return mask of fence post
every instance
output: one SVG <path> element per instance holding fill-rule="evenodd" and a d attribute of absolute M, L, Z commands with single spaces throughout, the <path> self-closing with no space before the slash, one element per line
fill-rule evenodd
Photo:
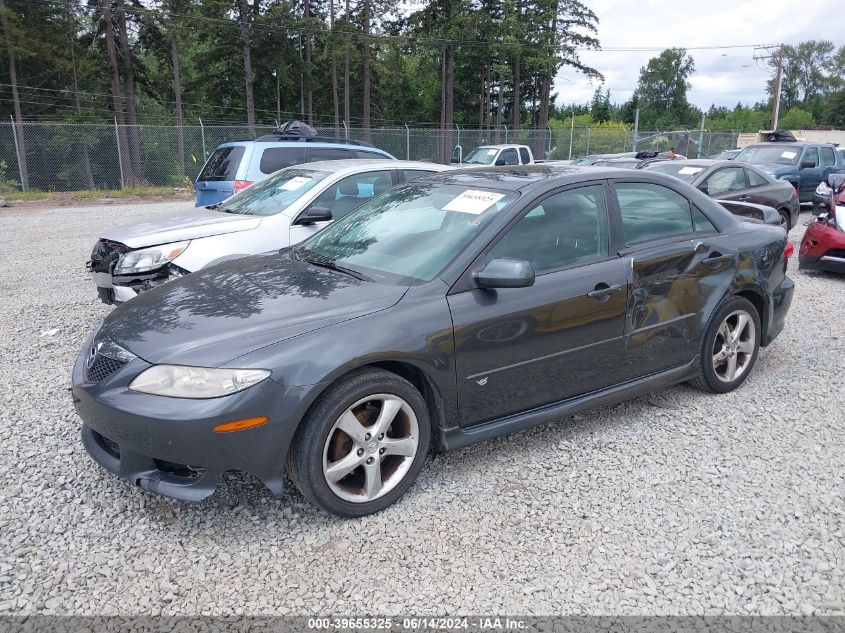
<path fill-rule="evenodd" d="M 344 132 L 346 140 L 347 139 L 349 138 L 348 128 L 346 120 L 343 120 Z"/>
<path fill-rule="evenodd" d="M 204 132 L 204 126 L 200 117 L 199 121 L 201 129 L 202 146 L 203 152 L 203 165 L 208 158 L 206 147 L 206 142 Z"/>
<path fill-rule="evenodd" d="M 633 133 L 633 151 L 636 152 L 637 150 L 637 141 L 639 125 L 639 107 L 635 111 L 635 117 Z"/>
<path fill-rule="evenodd" d="M 117 121 L 115 116 L 114 120 L 115 128 L 115 134 L 118 157 L 119 162 L 120 176 L 121 188 L 124 188 L 125 185 L 124 180 L 124 171 L 122 162 L 121 147 L 118 126 Z"/>
<path fill-rule="evenodd" d="M 575 112 L 573 107 L 572 113 L 571 124 L 570 139 L 569 150 L 569 154 L 568 159 L 571 160 L 572 158 L 572 153 L 574 133 L 574 126 Z"/>
<path fill-rule="evenodd" d="M 24 177 L 23 168 L 17 134 L 17 126 L 13 116 L 10 115 L 17 161 L 18 163 L 19 173 L 21 180 L 21 185 L 22 191 L 29 191 L 28 179 Z"/>
<path fill-rule="evenodd" d="M 548 158 L 551 153 L 552 149 L 552 130 L 549 124 L 547 126 L 549 134 L 548 143 L 548 151 L 545 159 L 549 159 Z"/>
<path fill-rule="evenodd" d="M 509 142 L 508 135 L 508 129 L 507 125 L 503 125 L 503 126 L 505 133 L 505 143 L 507 143 Z"/>
<path fill-rule="evenodd" d="M 591 128 L 587 128 L 587 135 L 588 137 L 587 142 L 586 155 L 590 155 L 591 135 Z"/>
<path fill-rule="evenodd" d="M 455 122 L 455 126 L 457 130 L 457 145 L 460 146 L 461 144 L 460 135 L 461 133 L 459 125 Z M 454 148 L 450 148 L 450 152 L 454 150 Z M 450 155 L 451 157 L 451 152 Z"/>
<path fill-rule="evenodd" d="M 407 123 L 404 123 L 406 130 L 406 160 L 410 160 L 410 132 L 409 127 Z"/>

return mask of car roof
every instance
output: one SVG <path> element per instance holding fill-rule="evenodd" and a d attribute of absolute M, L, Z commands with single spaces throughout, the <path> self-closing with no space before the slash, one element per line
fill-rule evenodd
<path fill-rule="evenodd" d="M 261 144 L 262 146 L 285 147 L 297 146 L 295 147 L 353 149 L 361 151 L 373 151 L 388 154 L 386 151 L 374 146 L 350 142 L 346 143 L 341 140 L 337 141 L 323 141 L 283 140 L 236 139 L 219 144 L 216 148 L 225 147 L 235 147 L 239 146 L 244 147 L 254 144 Z"/>
<path fill-rule="evenodd" d="M 551 179 L 557 179 L 556 185 L 574 184 L 588 180 L 596 180 L 610 178 L 631 178 L 633 174 L 658 182 L 666 182 L 666 178 L 673 178 L 664 174 L 636 172 L 632 170 L 601 166 L 552 165 L 539 164 L 503 167 L 463 168 L 449 171 L 419 179 L 428 182 L 439 182 L 506 191 L 521 192 L 539 186 Z"/>
<path fill-rule="evenodd" d="M 350 159 L 308 162 L 290 166 L 283 169 L 312 169 L 318 171 L 325 171 L 333 173 L 351 173 L 400 168 L 407 169 L 430 170 L 436 172 L 453 169 L 449 166 L 430 162 L 386 159 Z"/>
<path fill-rule="evenodd" d="M 484 148 L 487 149 L 501 149 L 519 147 L 527 147 L 527 145 L 521 144 L 481 144 L 476 149 Z"/>
<path fill-rule="evenodd" d="M 741 149 L 745 149 L 749 147 L 762 147 L 766 146 L 785 147 L 804 147 L 808 145 L 827 146 L 836 147 L 833 143 L 827 142 L 794 141 L 796 142 L 786 141 L 779 141 L 775 142 L 764 142 L 751 144 Z"/>

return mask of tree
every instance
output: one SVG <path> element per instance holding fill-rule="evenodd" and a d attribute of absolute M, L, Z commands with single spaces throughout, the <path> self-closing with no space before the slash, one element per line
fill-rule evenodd
<path fill-rule="evenodd" d="M 590 111 L 593 121 L 598 122 L 605 122 L 611 119 L 613 112 L 610 100 L 610 93 L 609 89 L 604 93 L 601 85 L 596 88 L 590 106 Z"/>
<path fill-rule="evenodd" d="M 826 94 L 830 90 L 832 81 L 830 73 L 834 66 L 834 44 L 826 40 L 809 40 L 794 46 L 784 45 L 784 69 L 781 88 L 781 106 L 787 108 L 800 104 L 817 95 Z M 768 95 L 773 95 L 776 89 L 774 77 L 767 84 Z M 773 68 L 777 66 L 777 58 L 773 58 L 768 61 Z"/>
<path fill-rule="evenodd" d="M 778 127 L 784 129 L 805 129 L 814 127 L 815 123 L 813 114 L 796 106 L 789 109 L 785 115 L 780 119 Z"/>
<path fill-rule="evenodd" d="M 651 58 L 645 67 L 641 67 L 637 89 L 635 93 L 641 105 L 640 126 L 657 125 L 668 126 L 687 122 L 690 117 L 690 106 L 687 99 L 687 92 L 691 87 L 689 80 L 695 69 L 694 61 L 684 48 L 665 49 L 658 57 Z"/>

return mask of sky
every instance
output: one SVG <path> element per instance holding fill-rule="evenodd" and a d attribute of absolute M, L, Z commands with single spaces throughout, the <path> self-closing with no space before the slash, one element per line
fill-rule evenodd
<path fill-rule="evenodd" d="M 728 48 L 720 50 L 689 50 L 695 61 L 696 71 L 690 79 L 692 87 L 688 94 L 689 102 L 705 110 L 712 104 L 734 107 L 738 102 L 750 104 L 766 99 L 765 84 L 770 75 L 755 65 L 753 45 L 794 44 L 811 39 L 829 39 L 838 47 L 845 44 L 845 31 L 829 27 L 842 19 L 843 0 L 711 0 L 582 0 L 599 18 L 598 37 L 602 47 L 654 47 L 660 49 L 674 47 L 751 45 L 744 48 Z M 631 52 L 585 51 L 580 53 L 582 62 L 599 70 L 605 77 L 604 87 L 610 89 L 612 102 L 621 103 L 629 99 L 636 87 L 640 69 L 660 50 Z M 557 104 L 589 102 L 598 84 L 590 81 L 572 69 L 563 67 L 556 77 Z"/>

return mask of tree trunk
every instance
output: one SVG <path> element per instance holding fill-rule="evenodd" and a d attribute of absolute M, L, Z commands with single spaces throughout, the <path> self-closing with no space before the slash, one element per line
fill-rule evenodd
<path fill-rule="evenodd" d="M 512 122 L 514 131 L 519 131 L 521 119 L 521 96 L 520 92 L 521 72 L 521 59 L 520 52 L 517 50 L 513 63 L 513 115 Z"/>
<path fill-rule="evenodd" d="M 174 100 L 175 102 L 177 127 L 177 144 L 178 158 L 180 170 L 180 176 L 185 177 L 185 171 L 184 139 L 183 116 L 181 97 L 181 77 L 179 56 L 177 38 L 171 34 L 171 51 L 173 70 Z"/>
<path fill-rule="evenodd" d="M 17 83 L 16 64 L 16 58 L 8 24 L 5 1 L 0 0 L 0 19 L 6 40 L 9 64 L 10 81 L 14 105 L 15 121 L 15 130 L 18 146 L 18 154 L 17 158 L 19 165 L 22 190 L 27 191 L 29 187 L 28 171 L 24 133 L 22 122 L 22 112 Z"/>
<path fill-rule="evenodd" d="M 334 0 L 330 0 L 330 44 L 332 48 L 331 59 L 331 69 L 332 91 L 333 109 L 334 119 L 335 135 L 339 135 L 339 103 L 338 86 L 337 67 L 336 42 L 334 30 L 335 26 Z"/>
<path fill-rule="evenodd" d="M 371 74 L 370 45 L 368 37 L 370 32 L 370 0 L 364 0 L 363 25 L 364 36 L 362 60 L 363 86 L 362 109 L 362 126 L 364 130 L 365 140 L 369 140 L 370 118 L 371 82 Z"/>
<path fill-rule="evenodd" d="M 101 0 L 101 8 L 103 15 L 104 28 L 106 44 L 106 50 L 110 68 L 111 95 L 117 130 L 119 160 L 121 169 L 124 173 L 124 185 L 126 178 L 126 173 L 129 168 L 129 155 L 122 96 L 114 34 L 110 0 Z"/>
<path fill-rule="evenodd" d="M 498 144 L 501 140 L 501 135 L 503 120 L 504 85 L 504 78 L 500 70 L 498 74 L 499 81 L 498 90 L 496 121 L 496 141 Z"/>
<path fill-rule="evenodd" d="M 306 31 L 305 51 L 306 63 L 305 69 L 306 107 L 306 111 L 307 121 L 309 125 L 313 125 L 313 95 L 311 71 L 311 60 L 312 56 L 311 45 L 311 35 L 310 31 Z M 308 24 L 310 17 L 310 0 L 305 0 L 304 9 L 304 14 L 306 21 L 306 27 L 311 26 Z"/>
<path fill-rule="evenodd" d="M 551 92 L 552 72 L 548 72 L 544 75 L 541 89 L 539 113 L 537 124 L 538 130 L 547 131 L 549 118 L 550 90 Z M 534 149 L 535 155 L 539 157 L 544 155 L 547 146 L 543 142 L 543 146 L 536 149 Z M 539 134 L 537 136 L 540 140 L 543 135 Z M 540 141 L 538 140 L 537 145 L 540 146 Z M 538 151 L 539 148 L 543 151 Z"/>
<path fill-rule="evenodd" d="M 344 35 L 344 120 L 348 126 L 350 123 L 350 44 L 348 35 Z M 350 13 L 350 0 L 346 0 L 345 5 L 345 29 L 349 29 Z"/>
<path fill-rule="evenodd" d="M 245 0 L 238 0 L 239 12 L 239 20 L 243 43 L 244 83 L 248 126 L 251 134 L 255 136 L 255 116 L 253 86 L 253 75 L 251 53 L 251 39 L 249 17 L 249 9 Z"/>
<path fill-rule="evenodd" d="M 124 0 L 116 0 L 119 35 L 119 43 L 123 58 L 125 94 L 125 99 L 127 110 L 127 136 L 129 148 L 130 166 L 127 174 L 129 182 L 136 185 L 143 183 L 143 168 L 141 160 L 140 135 L 135 99 L 134 74 L 131 52 L 129 45 L 125 6 Z"/>

